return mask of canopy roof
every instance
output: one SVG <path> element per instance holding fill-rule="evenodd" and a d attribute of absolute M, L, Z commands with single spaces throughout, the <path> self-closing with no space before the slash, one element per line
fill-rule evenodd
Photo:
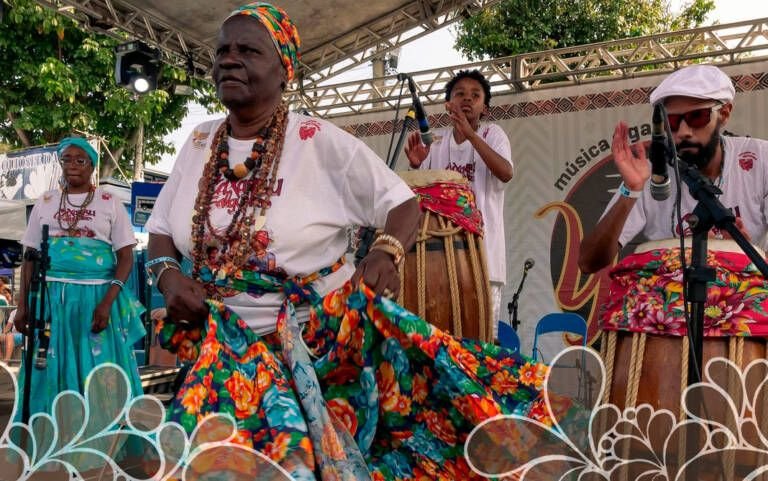
<path fill-rule="evenodd" d="M 274 2 L 285 9 L 297 25 L 302 39 L 302 83 L 312 85 L 373 58 L 445 25 L 475 13 L 500 0 L 421 0 L 415 1 L 389 0 L 362 1 L 358 0 L 281 0 Z M 170 63 L 186 67 L 189 61 L 193 62 L 196 75 L 210 78 L 217 29 L 228 13 L 246 2 L 242 0 L 221 0 L 214 2 L 204 2 L 197 0 L 176 0 L 159 2 L 155 0 L 37 0 L 38 3 L 77 20 L 87 28 L 120 38 L 139 39 L 160 48 Z"/>

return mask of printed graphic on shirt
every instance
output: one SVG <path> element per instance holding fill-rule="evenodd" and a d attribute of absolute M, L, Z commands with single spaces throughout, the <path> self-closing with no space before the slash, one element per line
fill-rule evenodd
<path fill-rule="evenodd" d="M 192 134 L 192 147 L 199 150 L 205 148 L 206 142 L 210 132 L 202 132 L 195 129 Z"/>
<path fill-rule="evenodd" d="M 299 129 L 299 135 L 302 140 L 307 140 L 312 138 L 317 132 L 321 130 L 321 123 L 315 120 L 309 119 L 301 122 Z"/>
<path fill-rule="evenodd" d="M 748 152 L 743 152 L 738 155 L 738 161 L 741 168 L 745 171 L 750 171 L 753 167 L 754 163 L 758 156 L 755 153 L 747 151 Z"/>
<path fill-rule="evenodd" d="M 226 210 L 228 215 L 233 215 L 241 201 L 247 193 L 250 182 L 250 179 L 241 180 L 233 182 L 222 177 L 216 187 L 211 201 L 214 209 Z M 283 178 L 277 180 L 275 187 L 269 197 L 279 196 L 282 190 Z"/>
<path fill-rule="evenodd" d="M 89 209 L 78 209 L 65 207 L 57 211 L 54 215 L 54 219 L 61 223 L 62 226 L 66 227 L 71 225 L 74 228 L 68 232 L 61 233 L 65 236 L 78 237 L 86 237 L 91 238 L 95 237 L 95 232 L 87 226 L 78 224 L 85 222 L 92 222 L 96 214 L 95 210 Z"/>
<path fill-rule="evenodd" d="M 454 162 L 452 162 L 447 165 L 447 169 L 458 172 L 468 179 L 470 182 L 474 181 L 475 175 L 475 163 L 473 162 L 461 165 Z"/>

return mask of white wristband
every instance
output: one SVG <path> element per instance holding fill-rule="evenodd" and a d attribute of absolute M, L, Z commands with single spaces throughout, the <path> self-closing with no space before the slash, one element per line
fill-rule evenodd
<path fill-rule="evenodd" d="M 622 182 L 619 187 L 618 190 L 621 196 L 628 198 L 634 199 L 638 199 L 641 195 L 643 191 L 632 191 Z"/>

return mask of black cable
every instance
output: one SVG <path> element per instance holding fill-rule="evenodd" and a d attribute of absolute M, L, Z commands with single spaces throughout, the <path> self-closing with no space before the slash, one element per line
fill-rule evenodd
<path fill-rule="evenodd" d="M 403 74 L 399 74 L 398 78 L 400 81 L 400 90 L 398 94 L 398 98 L 397 102 L 393 121 L 392 126 L 392 131 L 389 145 L 386 158 L 387 162 L 391 157 L 391 152 L 394 141 L 397 124 L 397 122 L 399 115 L 399 111 L 401 104 L 403 90 L 405 85 L 405 81 L 407 78 L 407 76 Z"/>
<path fill-rule="evenodd" d="M 688 301 L 688 275 L 685 254 L 685 230 L 682 221 L 682 180 L 680 172 L 676 147 L 669 123 L 667 114 L 665 109 L 663 109 L 663 114 L 665 129 L 669 143 L 669 147 L 675 173 L 676 179 L 675 213 L 677 218 L 677 224 L 680 230 L 680 260 L 683 277 L 682 281 L 683 303 L 683 310 L 686 323 L 686 336 L 688 340 L 689 346 L 693 345 L 691 333 L 691 320 Z M 695 369 L 699 374 L 699 382 L 703 382 L 703 371 L 695 356 L 690 356 L 690 347 L 689 350 L 689 363 L 692 363 Z M 700 402 L 701 410 L 701 414 L 706 421 L 710 419 L 706 403 L 703 397 Z M 725 474 L 725 467 L 722 461 L 721 463 L 716 463 L 723 479 L 726 479 Z M 681 385 L 681 402 L 682 400 L 682 392 L 686 389 Z M 673 226 L 673 233 L 674 235 L 675 226 Z M 704 253 L 705 259 L 708 254 Z M 687 384 L 690 385 L 690 378 Z"/>

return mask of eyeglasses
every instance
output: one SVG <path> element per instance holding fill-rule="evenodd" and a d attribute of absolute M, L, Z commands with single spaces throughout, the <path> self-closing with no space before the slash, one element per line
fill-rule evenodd
<path fill-rule="evenodd" d="M 83 166 L 90 163 L 91 162 L 89 158 L 76 158 L 64 157 L 59 160 L 60 165 L 74 164 L 79 166 Z"/>
<path fill-rule="evenodd" d="M 691 128 L 700 128 L 708 125 L 711 119 L 711 113 L 720 109 L 723 105 L 716 105 L 714 106 L 696 109 L 682 114 L 668 114 L 668 119 L 671 131 L 677 131 L 683 119 L 686 123 Z"/>

